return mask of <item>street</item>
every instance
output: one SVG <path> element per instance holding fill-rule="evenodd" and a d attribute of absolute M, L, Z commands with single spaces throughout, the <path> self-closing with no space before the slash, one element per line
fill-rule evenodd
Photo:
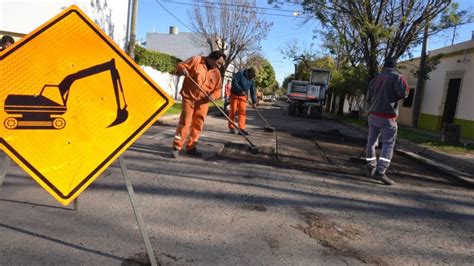
<path fill-rule="evenodd" d="M 205 154 L 201 157 L 193 157 L 182 153 L 178 159 L 171 158 L 170 150 L 177 119 L 164 119 L 150 128 L 125 154 L 140 208 L 158 262 L 163 265 L 340 265 L 366 264 L 395 265 L 420 264 L 472 264 L 474 259 L 474 195 L 471 188 L 464 187 L 433 168 L 429 168 L 396 153 L 388 174 L 397 183 L 390 187 L 365 176 L 364 162 L 350 157 L 358 157 L 365 144 L 366 133 L 334 120 L 326 119 L 319 120 L 287 116 L 282 104 L 268 104 L 258 107 L 278 132 L 273 133 L 262 131 L 264 124 L 252 109 L 248 110 L 248 136 L 259 148 L 259 153 L 254 155 L 247 151 L 245 141 L 241 136 L 228 134 L 225 117 L 209 114 L 198 146 Z M 75 212 L 71 206 L 62 207 L 13 162 L 0 191 L 0 265 L 134 265 L 142 263 L 147 259 L 144 245 L 133 213 L 119 166 L 116 162 L 79 196 L 79 208 Z"/>

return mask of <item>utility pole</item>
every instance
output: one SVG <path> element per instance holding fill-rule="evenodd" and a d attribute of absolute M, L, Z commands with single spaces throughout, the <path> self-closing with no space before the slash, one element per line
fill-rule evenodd
<path fill-rule="evenodd" d="M 134 48 L 136 40 L 136 21 L 138 10 L 138 0 L 129 0 L 132 2 L 131 5 L 132 10 L 131 11 L 130 30 L 130 36 L 128 44 L 127 52 L 129 56 L 133 59 L 134 57 Z"/>
<path fill-rule="evenodd" d="M 297 75 L 297 71 L 298 65 L 296 62 L 294 65 L 294 79 L 297 80 L 298 80 Z"/>
<path fill-rule="evenodd" d="M 423 90 L 424 90 L 426 71 L 426 51 L 428 38 L 429 22 L 427 22 L 424 29 L 422 48 L 420 58 L 420 63 L 418 75 L 417 85 L 415 91 L 413 108 L 412 113 L 412 124 L 411 122 L 412 127 L 417 128 L 418 126 L 419 117 L 421 112 L 421 106 Z"/>

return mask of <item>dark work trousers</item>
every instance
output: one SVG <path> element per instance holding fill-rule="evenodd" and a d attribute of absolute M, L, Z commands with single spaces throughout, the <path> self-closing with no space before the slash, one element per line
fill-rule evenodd
<path fill-rule="evenodd" d="M 368 118 L 369 131 L 368 135 L 366 160 L 369 167 L 375 167 L 380 174 L 384 174 L 388 168 L 390 164 L 391 160 L 393 156 L 393 152 L 395 145 L 397 133 L 397 125 L 396 118 L 385 118 L 370 114 Z M 382 144 L 382 148 L 380 153 L 379 160 L 377 161 L 375 148 L 379 140 Z"/>

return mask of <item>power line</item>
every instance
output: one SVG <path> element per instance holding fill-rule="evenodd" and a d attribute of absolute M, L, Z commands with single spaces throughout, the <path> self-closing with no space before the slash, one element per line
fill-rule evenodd
<path fill-rule="evenodd" d="M 247 5 L 241 5 L 231 4 L 212 2 L 203 1 L 204 6 L 211 7 L 218 9 L 227 9 L 218 5 L 225 5 L 233 7 L 255 8 L 257 10 L 252 10 L 251 12 L 258 14 L 273 16 L 286 17 L 295 18 L 310 19 L 313 17 L 309 16 L 289 15 L 272 13 L 257 11 L 260 9 L 269 9 L 275 11 L 276 11 L 276 9 L 266 8 L 255 7 Z M 191 6 L 195 6 L 199 7 L 203 5 L 201 5 L 194 3 L 178 2 L 180 1 L 165 0 L 166 3 L 182 5 Z M 237 9 L 233 8 L 235 9 L 230 9 L 228 10 L 236 11 Z M 287 10 L 285 11 L 289 11 L 291 10 Z M 294 12 L 296 11 L 292 11 L 290 12 Z M 298 12 L 295 13 L 299 14 Z"/>
<path fill-rule="evenodd" d="M 239 7 L 254 8 L 254 6 L 250 5 L 233 4 L 225 3 L 221 3 L 209 1 L 203 0 L 197 0 L 200 2 L 208 4 L 215 4 L 228 6 Z M 282 12 L 290 12 L 292 13 L 296 11 L 294 10 L 285 9 L 275 8 L 261 7 L 257 7 L 258 9 L 275 11 Z M 167 1 L 173 1 L 171 0 L 164 0 Z"/>
<path fill-rule="evenodd" d="M 157 0 L 154 1 L 159 5 L 170 15 L 174 18 L 185 27 L 192 32 L 195 32 L 192 29 L 183 22 L 171 12 L 162 4 Z"/>

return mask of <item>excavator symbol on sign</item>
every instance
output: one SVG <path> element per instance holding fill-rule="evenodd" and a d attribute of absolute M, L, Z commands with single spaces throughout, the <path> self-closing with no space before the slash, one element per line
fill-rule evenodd
<path fill-rule="evenodd" d="M 12 116 L 5 119 L 4 124 L 5 128 L 10 129 L 63 129 L 66 125 L 66 121 L 61 117 L 67 110 L 67 103 L 71 86 L 76 80 L 91 76 L 106 71 L 110 71 L 117 105 L 117 115 L 114 121 L 107 127 L 111 127 L 122 123 L 126 121 L 128 117 L 127 107 L 119 74 L 116 68 L 114 58 L 109 61 L 87 68 L 67 76 L 57 85 L 44 85 L 39 95 L 8 95 L 5 101 L 4 111 Z M 53 87 L 58 88 L 62 101 L 62 105 L 44 96 L 43 93 L 47 87 Z M 120 93 L 122 95 L 123 107 L 121 109 Z"/>

